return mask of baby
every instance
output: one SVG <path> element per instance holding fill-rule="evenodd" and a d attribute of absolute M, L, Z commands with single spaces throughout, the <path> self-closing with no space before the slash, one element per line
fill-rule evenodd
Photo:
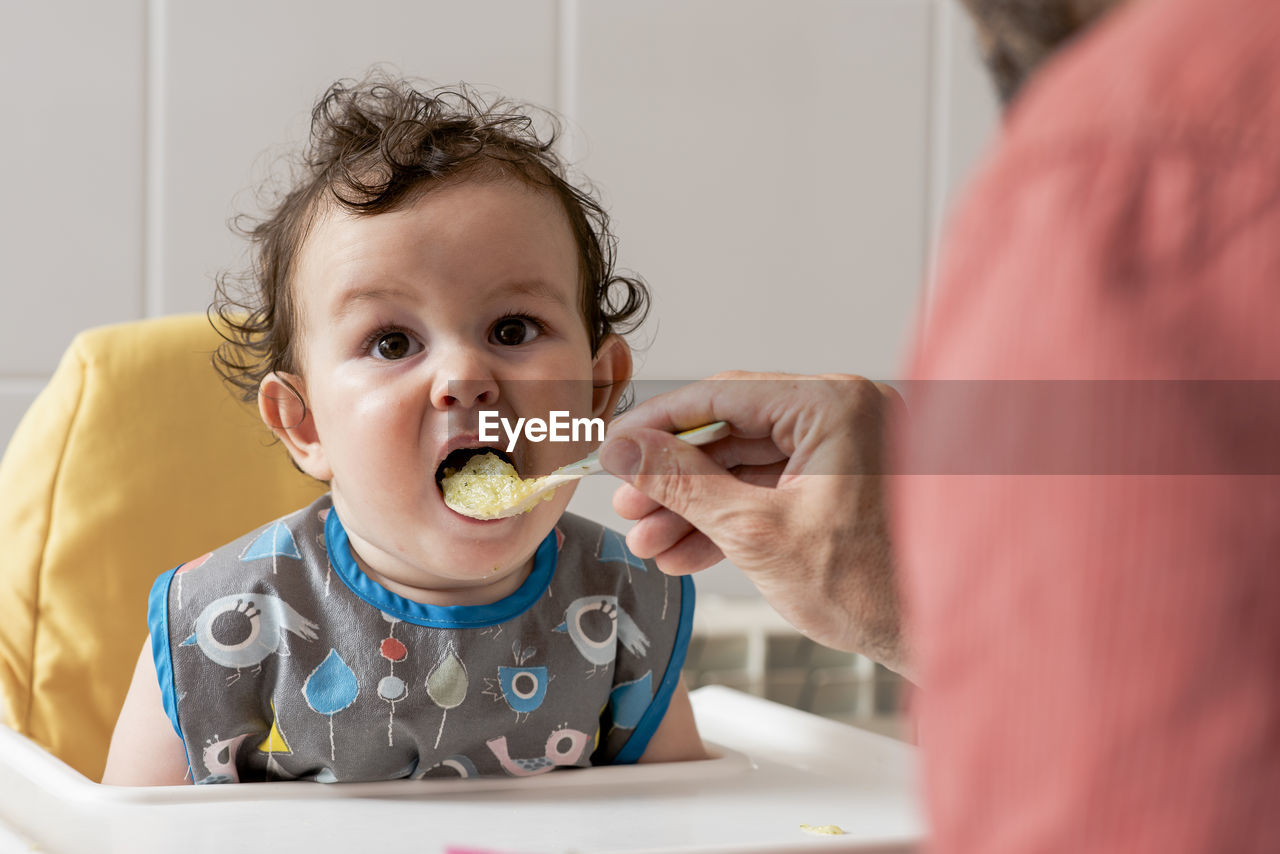
<path fill-rule="evenodd" d="M 232 332 L 215 360 L 226 377 L 257 400 L 261 416 L 303 472 L 328 484 L 330 492 L 316 502 L 160 576 L 149 599 L 149 632 L 113 737 L 103 782 L 136 785 L 275 780 L 362 781 L 435 776 L 532 775 L 560 767 L 704 758 L 680 672 L 692 627 L 693 587 L 630 555 L 618 534 L 565 512 L 572 486 L 518 517 L 478 522 L 445 506 L 438 480 L 477 453 L 494 452 L 525 477 L 546 473 L 589 452 L 585 442 L 481 441 L 478 414 L 492 418 L 611 418 L 632 372 L 630 349 L 620 336 L 643 318 L 648 298 L 642 282 L 615 275 L 608 217 L 591 197 L 568 183 L 564 167 L 526 113 L 503 101 L 488 105 L 467 88 L 421 92 L 403 81 L 379 79 L 331 87 L 313 112 L 312 136 L 301 177 L 272 214 L 253 230 L 255 295 L 240 304 L 221 289 L 217 310 Z"/>

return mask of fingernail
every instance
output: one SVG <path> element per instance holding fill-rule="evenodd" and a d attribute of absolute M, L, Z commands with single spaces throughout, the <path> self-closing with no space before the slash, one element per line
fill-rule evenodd
<path fill-rule="evenodd" d="M 605 443 L 600 452 L 600 457 L 603 467 L 611 473 L 630 483 L 640 471 L 642 460 L 642 451 L 640 447 L 635 441 L 625 438 L 619 438 Z"/>

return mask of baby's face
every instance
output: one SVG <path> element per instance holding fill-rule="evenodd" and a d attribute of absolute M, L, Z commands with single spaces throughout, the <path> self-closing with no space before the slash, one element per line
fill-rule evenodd
<path fill-rule="evenodd" d="M 608 417 L 607 392 L 592 392 L 593 380 L 625 344 L 613 337 L 594 360 L 581 311 L 578 254 L 566 215 L 554 197 L 513 180 L 477 181 L 464 181 L 435 188 L 402 210 L 362 217 L 330 210 L 316 223 L 298 256 L 293 286 L 298 302 L 300 380 L 309 411 L 302 435 L 312 440 L 295 457 L 310 475 L 329 480 L 336 507 L 359 558 L 380 582 L 403 595 L 418 593 L 441 604 L 484 602 L 518 584 L 539 542 L 553 526 L 572 494 L 568 489 L 528 514 L 502 520 L 476 521 L 446 508 L 435 475 L 448 454 L 462 448 L 508 443 L 479 441 L 478 413 L 493 410 L 511 422 L 563 409 L 575 417 Z M 584 443 L 531 442 L 521 439 L 509 456 L 523 477 L 544 474 L 590 451 Z"/>

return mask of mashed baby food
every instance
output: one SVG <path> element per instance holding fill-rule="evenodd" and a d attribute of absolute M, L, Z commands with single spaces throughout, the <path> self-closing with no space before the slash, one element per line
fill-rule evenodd
<path fill-rule="evenodd" d="M 836 825 L 817 825 L 801 824 L 800 827 L 802 831 L 812 834 L 819 835 L 842 835 L 846 832 L 842 828 Z"/>
<path fill-rule="evenodd" d="M 479 519 L 495 519 L 509 514 L 510 509 L 526 499 L 534 492 L 545 478 L 521 479 L 513 466 L 492 452 L 471 457 L 459 470 L 447 468 L 441 484 L 446 505 L 464 515 Z M 551 489 L 539 500 L 549 500 L 555 492 Z M 526 512 L 539 502 L 535 501 L 519 511 Z"/>

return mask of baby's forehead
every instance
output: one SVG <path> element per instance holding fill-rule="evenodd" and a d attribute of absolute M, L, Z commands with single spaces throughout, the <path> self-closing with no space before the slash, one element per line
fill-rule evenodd
<path fill-rule="evenodd" d="M 537 183 L 516 173 L 470 170 L 462 174 L 422 181 L 407 189 L 392 203 L 379 205 L 376 209 L 366 209 L 356 200 L 340 198 L 337 188 L 328 187 L 318 194 L 309 217 L 307 227 L 298 244 L 299 252 L 310 243 L 317 232 L 352 224 L 358 225 L 378 218 L 393 217 L 410 218 L 422 213 L 426 202 L 439 202 L 441 209 L 460 202 L 460 197 L 470 196 L 472 191 L 497 189 L 523 205 L 531 200 L 542 209 L 538 218 L 546 217 L 572 234 L 573 228 L 567 204 L 550 186 Z"/>
<path fill-rule="evenodd" d="M 414 282 L 433 287 L 444 285 L 472 291 L 477 297 L 492 294 L 498 284 L 535 299 L 554 290 L 559 301 L 579 309 L 583 293 L 584 262 L 578 238 L 561 201 L 550 189 L 507 178 L 438 182 L 384 211 L 373 213 L 355 210 L 331 198 L 318 205 L 297 254 L 291 278 L 295 301 L 319 308 L 332 301 L 337 291 L 385 287 L 388 282 Z"/>

